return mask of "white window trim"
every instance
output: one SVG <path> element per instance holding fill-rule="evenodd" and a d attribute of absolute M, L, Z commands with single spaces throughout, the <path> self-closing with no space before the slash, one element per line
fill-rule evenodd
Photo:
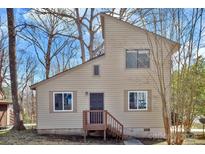
<path fill-rule="evenodd" d="M 65 91 L 61 92 L 63 91 L 59 91 L 57 92 L 53 92 L 53 112 L 73 112 L 73 92 Z M 55 110 L 55 94 L 62 94 L 62 100 L 63 102 L 62 101 L 63 105 L 63 110 Z M 71 110 L 64 110 L 64 94 L 67 93 L 71 94 L 72 99 L 71 100 Z"/>
<path fill-rule="evenodd" d="M 128 91 L 128 111 L 147 111 L 148 109 L 148 102 L 149 104 L 148 99 L 148 91 L 139 91 L 135 90 L 137 91 Z M 130 101 L 129 103 L 130 97 L 130 93 L 137 93 L 135 92 L 139 93 L 137 92 L 142 92 L 146 94 L 146 97 L 145 98 L 147 103 L 146 104 L 146 108 L 144 109 L 130 109 Z"/>

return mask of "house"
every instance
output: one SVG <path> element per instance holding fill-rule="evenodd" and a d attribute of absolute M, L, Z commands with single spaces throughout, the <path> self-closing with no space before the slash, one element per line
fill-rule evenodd
<path fill-rule="evenodd" d="M 13 107 L 12 102 L 5 98 L 4 94 L 0 91 L 0 129 L 5 128 L 9 126 L 13 125 L 13 119 L 14 121 L 13 117 L 14 119 L 13 114 Z"/>
<path fill-rule="evenodd" d="M 163 51 L 164 57 L 164 66 L 165 82 L 167 86 L 167 90 L 169 90 L 171 63 L 171 53 L 177 51 L 179 44 L 153 33 L 147 31 L 141 28 L 132 25 L 128 23 L 107 15 L 102 15 L 101 18 L 104 41 L 104 53 L 82 64 L 67 70 L 48 79 L 32 85 L 31 89 L 36 90 L 37 106 L 37 129 L 40 134 L 52 133 L 59 134 L 82 134 L 86 135 L 89 130 L 104 130 L 104 136 L 106 139 L 106 134 L 112 134 L 119 138 L 124 135 L 128 135 L 140 137 L 164 137 L 164 131 L 162 113 L 161 100 L 154 81 L 153 77 L 156 78 L 156 72 L 151 53 L 151 49 L 155 54 L 158 49 Z M 156 41 L 161 42 L 161 46 L 150 46 L 149 42 Z M 150 39 L 148 41 L 148 35 Z"/>

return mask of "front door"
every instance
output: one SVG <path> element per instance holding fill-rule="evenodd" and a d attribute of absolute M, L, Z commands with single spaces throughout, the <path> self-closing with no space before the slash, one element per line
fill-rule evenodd
<path fill-rule="evenodd" d="M 90 110 L 104 110 L 104 93 L 90 93 Z M 92 124 L 97 123 L 103 123 L 103 112 L 91 112 L 90 115 L 90 122 L 91 124 L 94 123 Z"/>

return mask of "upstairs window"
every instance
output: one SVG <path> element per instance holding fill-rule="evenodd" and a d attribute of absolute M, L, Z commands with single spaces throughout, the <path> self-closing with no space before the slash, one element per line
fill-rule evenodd
<path fill-rule="evenodd" d="M 100 74 L 100 70 L 99 65 L 94 65 L 94 74 L 95 76 L 99 76 Z"/>
<path fill-rule="evenodd" d="M 149 54 L 150 56 L 149 50 L 129 50 L 127 51 L 126 52 L 126 68 L 149 68 L 150 66 L 150 58 Z"/>

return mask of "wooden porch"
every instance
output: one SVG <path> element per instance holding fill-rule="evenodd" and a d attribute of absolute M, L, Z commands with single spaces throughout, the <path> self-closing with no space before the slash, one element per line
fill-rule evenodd
<path fill-rule="evenodd" d="M 88 131 L 93 130 L 100 130 L 104 131 L 104 140 L 106 140 L 106 136 L 109 135 L 110 135 L 117 138 L 118 139 L 123 139 L 123 125 L 112 115 L 106 110 L 87 110 L 83 111 L 83 120 L 84 138 L 86 142 L 86 138 Z"/>

